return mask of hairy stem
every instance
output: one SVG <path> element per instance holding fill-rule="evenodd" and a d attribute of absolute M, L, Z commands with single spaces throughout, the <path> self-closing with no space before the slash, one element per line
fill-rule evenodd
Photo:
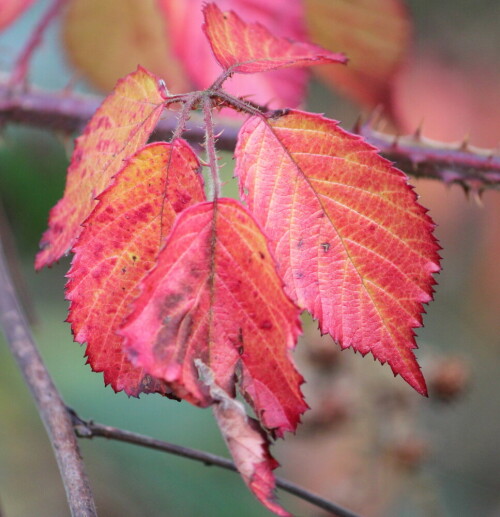
<path fill-rule="evenodd" d="M 448 183 L 457 183 L 468 189 L 500 189 L 500 155 L 463 145 L 457 146 L 435 142 L 416 136 L 398 138 L 375 130 L 367 125 L 356 129 L 369 143 L 380 149 L 381 154 L 410 176 L 433 179 Z M 0 124 L 11 122 L 67 133 L 80 132 L 98 107 L 102 99 L 94 96 L 86 96 L 57 92 L 44 92 L 40 91 L 16 92 L 0 80 Z M 218 148 L 222 150 L 234 150 L 239 127 L 231 121 L 225 121 L 223 126 L 218 123 L 216 131 L 224 130 L 217 138 Z M 177 125 L 176 116 L 170 116 L 160 122 L 154 134 L 155 139 L 169 140 Z M 206 135 L 200 127 L 200 120 L 193 114 L 193 120 L 186 122 L 186 138 L 195 142 L 201 142 Z"/>
<path fill-rule="evenodd" d="M 237 472 L 237 468 L 231 460 L 203 451 L 192 449 L 113 427 L 81 419 L 74 411 L 70 410 L 77 435 L 81 438 L 88 438 L 101 437 L 133 444 L 176 455 L 210 465 Z M 282 478 L 276 477 L 276 485 L 282 489 L 306 501 L 339 517 L 359 517 L 358 515 L 295 484 Z"/>
<path fill-rule="evenodd" d="M 186 97 L 183 101 L 183 105 L 178 118 L 177 125 L 172 135 L 171 140 L 172 142 L 178 138 L 180 138 L 186 130 L 188 122 L 191 116 L 191 112 L 194 105 L 200 101 L 201 95 L 199 92 L 192 92 L 194 93 Z"/>
<path fill-rule="evenodd" d="M 49 374 L 37 349 L 32 335 L 14 290 L 5 262 L 1 241 L 0 242 L 0 323 L 10 349 L 34 398 L 37 409 L 44 424 L 54 451 L 66 492 L 68 503 L 73 517 L 93 517 L 97 515 L 90 486 L 84 469 L 72 423 L 62 399 Z"/>
<path fill-rule="evenodd" d="M 31 36 L 18 58 L 9 81 L 10 86 L 18 86 L 25 85 L 29 68 L 29 65 L 33 54 L 42 42 L 44 33 L 52 21 L 59 13 L 61 9 L 67 0 L 54 0 L 53 2 L 32 32 Z"/>
<path fill-rule="evenodd" d="M 208 159 L 208 162 L 210 170 L 213 200 L 217 200 L 221 194 L 221 186 L 218 162 L 216 154 L 214 127 L 212 112 L 212 101 L 209 97 L 205 97 L 203 101 L 203 111 L 205 126 L 205 147 Z"/>

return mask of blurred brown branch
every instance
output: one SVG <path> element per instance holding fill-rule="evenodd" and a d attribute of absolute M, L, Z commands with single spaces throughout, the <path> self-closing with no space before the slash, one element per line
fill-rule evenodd
<path fill-rule="evenodd" d="M 84 517 L 93 517 L 97 515 L 90 486 L 79 451 L 71 420 L 64 403 L 47 370 L 39 353 L 25 317 L 21 308 L 5 263 L 1 240 L 0 242 L 0 323 L 10 349 L 34 398 L 36 406 L 50 439 L 66 491 L 67 500 L 73 516 Z"/>
<path fill-rule="evenodd" d="M 397 137 L 377 131 L 369 125 L 363 125 L 355 130 L 370 143 L 379 149 L 382 155 L 395 163 L 397 167 L 413 177 L 436 179 L 448 184 L 457 183 L 466 189 L 481 192 L 486 189 L 500 189 L 500 155 L 464 144 L 454 145 L 446 144 L 425 139 L 418 134 L 404 137 Z M 10 88 L 5 81 L 0 80 L 0 126 L 9 122 L 37 127 L 68 134 L 81 131 L 98 107 L 103 98 L 63 91 L 59 92 L 48 92 L 32 89 L 25 91 Z M 227 121 L 223 124 L 219 124 L 216 131 L 222 131 L 217 140 L 218 148 L 226 150 L 234 150 L 239 127 L 231 121 Z M 177 124 L 177 117 L 173 114 L 162 120 L 153 135 L 154 139 L 169 139 Z M 198 143 L 203 142 L 204 134 L 198 116 L 194 116 L 188 124 L 185 138 Z"/>

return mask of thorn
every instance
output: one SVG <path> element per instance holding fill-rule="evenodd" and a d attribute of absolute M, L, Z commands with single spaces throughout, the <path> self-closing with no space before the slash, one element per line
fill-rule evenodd
<path fill-rule="evenodd" d="M 416 129 L 413 134 L 413 137 L 417 142 L 421 142 L 422 138 L 422 134 L 424 121 L 423 118 L 418 125 Z"/>
<path fill-rule="evenodd" d="M 160 95 L 164 98 L 162 99 L 167 99 L 170 95 L 170 93 L 168 89 L 164 80 L 163 79 L 159 79 L 158 82 L 158 88 L 160 92 Z"/>
<path fill-rule="evenodd" d="M 382 109 L 381 105 L 377 105 L 369 115 L 367 121 L 366 120 L 366 125 L 375 129 L 376 129 L 376 127 L 379 123 L 381 117 Z"/>
<path fill-rule="evenodd" d="M 469 148 L 470 140 L 469 142 L 470 136 L 470 134 L 467 134 L 459 145 L 458 148 L 459 151 L 469 152 L 470 150 L 470 146 Z"/>
<path fill-rule="evenodd" d="M 377 124 L 375 129 L 380 132 L 384 132 L 387 127 L 388 123 L 387 119 L 384 118 L 380 118 Z"/>
<path fill-rule="evenodd" d="M 399 141 L 401 137 L 402 136 L 398 133 L 394 135 L 394 139 L 391 144 L 391 148 L 395 150 L 397 149 L 399 145 Z"/>
<path fill-rule="evenodd" d="M 352 132 L 356 134 L 360 134 L 363 126 L 363 118 L 362 114 L 359 114 L 353 126 L 352 131 Z"/>
<path fill-rule="evenodd" d="M 479 207 L 483 208 L 484 206 L 481 196 L 482 192 L 480 189 L 476 188 L 472 189 L 471 190 L 471 196 L 478 207 Z"/>

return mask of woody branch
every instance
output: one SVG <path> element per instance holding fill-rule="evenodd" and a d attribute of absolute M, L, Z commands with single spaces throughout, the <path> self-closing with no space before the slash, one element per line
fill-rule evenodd
<path fill-rule="evenodd" d="M 476 148 L 465 143 L 447 144 L 429 140 L 417 133 L 413 135 L 397 137 L 376 130 L 368 124 L 354 129 L 370 143 L 379 149 L 382 155 L 395 163 L 397 167 L 412 177 L 435 179 L 448 184 L 459 183 L 464 189 L 479 192 L 488 189 L 500 189 L 500 155 L 490 151 Z M 28 91 L 15 91 L 4 81 L 0 80 L 0 124 L 13 123 L 32 126 L 66 134 L 70 134 L 81 131 L 103 100 L 96 96 L 84 96 L 69 92 L 48 92 L 32 89 Z M 230 121 L 218 124 L 217 131 L 222 131 L 217 141 L 220 150 L 234 150 L 239 127 Z M 178 122 L 176 116 L 172 115 L 162 120 L 153 135 L 153 139 L 169 139 Z M 197 142 L 202 142 L 205 136 L 198 120 L 195 118 L 187 123 L 185 138 Z"/>

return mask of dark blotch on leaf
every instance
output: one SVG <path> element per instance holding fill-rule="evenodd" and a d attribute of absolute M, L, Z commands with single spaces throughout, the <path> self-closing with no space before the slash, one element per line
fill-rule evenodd
<path fill-rule="evenodd" d="M 273 325 L 269 320 L 265 320 L 261 323 L 260 328 L 264 330 L 268 330 L 272 329 Z"/>

